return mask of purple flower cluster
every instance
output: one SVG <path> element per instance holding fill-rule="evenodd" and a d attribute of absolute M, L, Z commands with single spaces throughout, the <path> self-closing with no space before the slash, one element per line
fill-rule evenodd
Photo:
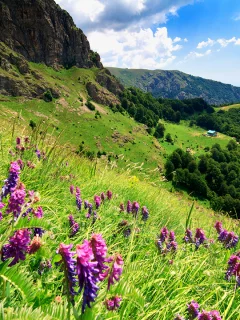
<path fill-rule="evenodd" d="M 222 320 L 222 319 L 219 312 L 217 310 L 209 311 L 202 310 L 202 312 L 200 312 L 200 308 L 199 304 L 195 301 L 193 300 L 192 302 L 187 305 L 188 319 L 189 320 L 195 320 L 193 319 L 202 320 Z M 179 315 L 177 315 L 174 320 L 184 320 L 184 318 Z"/>
<path fill-rule="evenodd" d="M 229 232 L 225 229 L 223 229 L 222 224 L 220 221 L 217 221 L 214 227 L 215 227 L 216 230 L 219 236 L 218 237 L 218 241 L 220 241 L 226 249 L 235 248 L 239 240 L 239 238 L 233 231 Z"/>
<path fill-rule="evenodd" d="M 130 200 L 127 201 L 126 210 L 128 214 L 132 213 L 135 218 L 137 217 L 140 207 L 139 203 L 136 201 L 135 200 L 132 204 Z M 143 206 L 141 211 L 142 215 L 142 220 L 146 222 L 149 217 L 149 212 L 146 206 Z M 124 203 L 121 203 L 119 207 L 120 208 L 120 212 L 124 212 L 125 210 L 125 208 Z"/>
<path fill-rule="evenodd" d="M 178 246 L 175 238 L 175 234 L 174 231 L 170 231 L 170 233 L 166 227 L 163 227 L 157 240 L 156 239 L 156 244 L 161 254 L 166 254 L 169 252 L 176 252 L 177 250 L 177 246 Z"/>
<path fill-rule="evenodd" d="M 226 280 L 230 280 L 232 276 L 234 276 L 237 282 L 237 286 L 240 286 L 240 251 L 234 255 L 231 256 L 228 262 L 228 268 L 225 276 Z"/>
<path fill-rule="evenodd" d="M 185 243 L 190 243 L 195 244 L 196 249 L 198 249 L 202 244 L 206 246 L 207 246 L 207 239 L 204 232 L 201 228 L 197 228 L 195 233 L 195 237 L 193 239 L 192 231 L 190 229 L 186 229 L 184 238 L 183 239 Z"/>
<path fill-rule="evenodd" d="M 5 206 L 5 204 L 1 202 L 0 203 L 0 210 Z M 0 211 L 0 220 L 2 220 L 2 212 Z"/>
<path fill-rule="evenodd" d="M 120 307 L 120 303 L 122 300 L 122 298 L 121 297 L 116 295 L 116 296 L 109 298 L 111 299 L 106 299 L 105 304 L 105 305 L 107 309 L 107 310 L 112 311 L 116 310 Z"/>
<path fill-rule="evenodd" d="M 58 250 L 56 251 L 61 255 L 62 259 L 62 262 L 61 260 L 64 270 L 65 277 L 66 283 L 67 295 L 69 299 L 73 304 L 74 300 L 74 295 L 76 294 L 75 290 L 74 286 L 75 287 L 77 282 L 76 275 L 76 259 L 73 258 L 74 254 L 75 256 L 75 252 L 71 250 L 73 246 L 72 244 L 68 245 L 61 243 Z"/>
<path fill-rule="evenodd" d="M 85 240 L 82 245 L 76 245 L 76 257 L 76 261 L 73 257 L 75 252 L 69 251 L 72 249 L 72 245 L 68 245 L 61 244 L 58 251 L 62 256 L 62 263 L 64 264 L 65 276 L 68 289 L 68 295 L 71 299 L 70 301 L 74 304 L 74 299 L 76 282 L 78 282 L 79 288 L 78 294 L 83 290 L 82 312 L 85 312 L 86 306 L 91 307 L 91 303 L 95 301 L 98 293 L 98 282 L 102 281 L 108 277 L 108 291 L 110 286 L 114 284 L 114 281 L 119 281 L 120 276 L 122 273 L 123 262 L 122 257 L 118 254 L 112 257 L 107 257 L 107 247 L 105 242 L 101 235 L 102 234 L 93 234 L 90 240 L 91 241 Z M 110 266 L 105 264 L 111 263 L 113 264 Z M 116 302 L 115 309 L 117 306 L 117 300 Z"/>
<path fill-rule="evenodd" d="M 0 199 L 0 200 L 10 194 L 14 191 L 18 183 L 20 174 L 20 168 L 16 160 L 15 162 L 11 162 L 9 172 L 9 176 L 5 181 L 5 183 L 3 187 L 2 188 L 2 193 Z"/>
<path fill-rule="evenodd" d="M 43 217 L 44 213 L 42 207 L 40 206 L 36 209 L 38 210 L 33 210 L 34 216 L 39 219 Z"/>
<path fill-rule="evenodd" d="M 17 219 L 20 214 L 25 201 L 26 194 L 25 187 L 21 182 L 19 185 L 19 186 L 14 189 L 11 194 L 9 200 L 8 207 L 6 211 L 6 213 L 13 213 L 15 219 Z"/>
<path fill-rule="evenodd" d="M 71 215 L 69 215 L 68 220 L 69 218 L 69 223 L 71 230 L 70 237 L 74 236 L 79 230 L 79 224 L 75 221 L 73 216 Z"/>
<path fill-rule="evenodd" d="M 14 234 L 9 240 L 9 244 L 4 245 L 2 248 L 2 261 L 5 261 L 10 258 L 14 258 L 12 262 L 8 266 L 12 266 L 16 264 L 20 260 L 25 260 L 26 256 L 26 254 L 28 251 L 28 246 L 31 240 L 30 237 L 31 232 L 26 229 L 20 229 L 22 230 L 17 230 Z"/>
<path fill-rule="evenodd" d="M 82 206 L 82 202 L 80 188 L 78 187 L 76 187 L 76 203 L 78 210 L 81 210 Z"/>

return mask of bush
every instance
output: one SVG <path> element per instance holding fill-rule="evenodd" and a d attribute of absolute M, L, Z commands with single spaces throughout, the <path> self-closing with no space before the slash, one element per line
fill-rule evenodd
<path fill-rule="evenodd" d="M 30 120 L 29 125 L 32 129 L 33 131 L 36 126 L 36 123 L 32 120 Z"/>
<path fill-rule="evenodd" d="M 53 98 L 52 94 L 50 90 L 48 90 L 44 93 L 43 97 L 44 95 L 44 101 L 49 102 L 50 102 L 54 99 Z"/>
<path fill-rule="evenodd" d="M 95 107 L 88 98 L 86 105 L 91 111 L 95 111 Z"/>

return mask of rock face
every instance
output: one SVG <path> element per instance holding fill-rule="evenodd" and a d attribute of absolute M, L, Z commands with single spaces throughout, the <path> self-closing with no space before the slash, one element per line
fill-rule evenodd
<path fill-rule="evenodd" d="M 20 53 L 29 61 L 40 63 L 44 63 L 49 66 L 55 66 L 62 65 L 68 68 L 75 66 L 83 68 L 89 68 L 94 66 L 102 68 L 99 55 L 91 50 L 87 38 L 81 30 L 77 28 L 69 14 L 63 10 L 52 0 L 0 0 L 0 40 L 16 52 Z"/>

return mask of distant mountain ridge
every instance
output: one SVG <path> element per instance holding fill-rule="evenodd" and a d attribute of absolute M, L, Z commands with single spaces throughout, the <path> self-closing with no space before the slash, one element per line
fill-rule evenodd
<path fill-rule="evenodd" d="M 201 97 L 210 104 L 217 105 L 238 102 L 240 101 L 240 88 L 232 85 L 223 83 L 194 76 L 178 71 L 156 70 L 132 69 L 125 69 L 108 67 L 111 73 L 118 78 L 125 87 L 134 86 L 146 92 L 152 93 L 154 97 L 159 97 L 176 99 L 180 99 L 180 100 L 192 98 Z"/>

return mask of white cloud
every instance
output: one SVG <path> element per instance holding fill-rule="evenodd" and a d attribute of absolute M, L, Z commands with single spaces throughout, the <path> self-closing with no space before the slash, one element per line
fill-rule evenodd
<path fill-rule="evenodd" d="M 226 47 L 229 45 L 227 44 L 234 43 L 236 42 L 236 38 L 234 36 L 233 38 L 226 40 L 228 39 L 225 39 L 221 38 L 223 39 L 218 39 L 217 41 L 221 46 L 222 47 Z"/>
<path fill-rule="evenodd" d="M 151 0 L 94 0 L 54 0 L 72 15 L 75 22 L 78 26 L 86 32 L 98 30 L 110 30 L 108 29 L 119 30 L 126 29 L 130 26 L 134 26 L 148 28 L 150 25 L 164 23 L 167 21 L 169 15 L 176 15 L 179 8 L 192 3 L 197 0 Z"/>
<path fill-rule="evenodd" d="M 183 41 L 182 40 L 180 37 L 176 37 L 173 41 L 174 43 L 179 42 Z"/>
<path fill-rule="evenodd" d="M 203 53 L 201 53 L 193 51 L 188 54 L 185 58 L 184 60 L 195 59 L 195 58 L 199 58 L 210 55 L 212 52 L 212 50 L 208 49 L 210 50 L 208 50 Z"/>
<path fill-rule="evenodd" d="M 174 40 L 168 36 L 167 27 L 157 28 L 155 34 L 150 28 L 142 29 L 135 31 L 126 30 L 118 31 L 111 30 L 105 31 L 96 31 L 90 32 L 88 37 L 94 50 L 96 50 L 100 53 L 104 66 L 113 66 L 126 68 L 139 68 L 156 69 L 165 67 L 169 65 L 174 61 L 176 57 L 174 53 L 182 48 L 180 44 L 175 44 Z"/>
<path fill-rule="evenodd" d="M 185 42 L 188 42 L 188 39 L 186 38 L 185 37 L 183 41 Z"/>
<path fill-rule="evenodd" d="M 198 42 L 197 49 L 201 49 L 205 47 L 212 46 L 215 44 L 215 41 L 209 38 L 208 39 L 207 41 L 203 41 L 199 43 Z"/>
<path fill-rule="evenodd" d="M 240 19 L 240 13 L 236 14 L 234 18 L 232 18 L 236 21 L 239 21 Z"/>

